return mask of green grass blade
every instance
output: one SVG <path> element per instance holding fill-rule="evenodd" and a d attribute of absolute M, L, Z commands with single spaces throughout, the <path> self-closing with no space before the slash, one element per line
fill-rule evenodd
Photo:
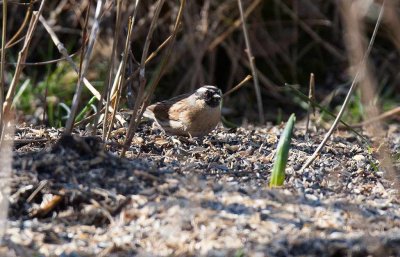
<path fill-rule="evenodd" d="M 287 163 L 288 156 L 292 134 L 296 118 L 294 114 L 292 114 L 289 119 L 282 134 L 277 147 L 276 156 L 274 164 L 270 181 L 270 187 L 277 187 L 282 186 L 285 179 L 285 170 Z"/>
<path fill-rule="evenodd" d="M 97 100 L 95 96 L 93 96 L 87 103 L 85 106 L 77 116 L 76 119 L 76 121 L 79 121 L 83 119 L 85 114 L 92 108 L 90 106 L 95 103 L 96 99 Z"/>

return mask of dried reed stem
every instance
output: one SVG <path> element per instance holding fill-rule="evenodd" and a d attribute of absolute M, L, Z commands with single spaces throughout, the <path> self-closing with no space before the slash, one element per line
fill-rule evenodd
<path fill-rule="evenodd" d="M 207 49 L 208 51 L 212 51 L 213 50 L 220 44 L 232 33 L 241 25 L 242 21 L 242 19 L 240 18 L 236 20 L 235 20 L 231 26 L 225 31 L 215 38 L 209 45 Z M 246 10 L 244 13 L 244 17 L 247 18 L 256 8 L 262 1 L 260 0 L 254 0 Z"/>
<path fill-rule="evenodd" d="M 251 79 L 252 79 L 252 76 L 251 75 L 247 75 L 240 83 L 228 91 L 223 94 L 223 97 L 225 97 L 234 92 L 243 86 L 245 83 Z"/>
<path fill-rule="evenodd" d="M 280 1 L 274 1 L 279 5 L 280 5 L 284 12 L 288 14 L 292 19 L 296 21 L 299 25 L 314 41 L 319 43 L 329 52 L 334 56 L 340 60 L 344 61 L 346 58 L 337 48 L 328 42 L 324 40 L 319 36 L 317 32 L 313 31 L 304 21 L 300 20 L 298 16 L 282 1 L 278 0 Z"/>
<path fill-rule="evenodd" d="M 2 7 L 3 19 L 2 34 L 0 64 L 0 138 L 2 137 L 3 125 L 3 114 L 1 110 L 3 110 L 4 96 L 5 89 L 4 82 L 4 78 L 5 58 L 5 46 L 6 42 L 7 22 L 7 0 L 4 0 L 3 3 Z M 2 143 L 0 139 L 0 148 Z"/>
<path fill-rule="evenodd" d="M 0 245 L 2 244 L 2 240 L 4 235 L 7 228 L 7 222 L 8 206 L 10 190 L 10 185 L 9 187 L 11 177 L 12 163 L 13 158 L 12 155 L 13 144 L 14 134 L 14 126 L 13 115 L 8 115 L 8 117 L 3 120 L 4 126 L 3 134 L 4 138 L 3 142 L 0 146 L 0 201 Z M 7 119 L 10 118 L 11 120 Z"/>
<path fill-rule="evenodd" d="M 237 0 L 240 13 L 240 15 L 242 23 L 242 27 L 244 35 L 246 47 L 247 48 L 246 52 L 249 60 L 252 73 L 257 101 L 259 118 L 259 122 L 263 125 L 265 120 L 264 116 L 264 113 L 262 99 L 259 82 L 255 64 L 254 56 L 253 56 L 250 44 L 249 35 L 248 37 L 247 27 L 243 11 L 242 3 L 241 0 Z"/>
<path fill-rule="evenodd" d="M 130 51 L 131 50 L 132 32 L 134 24 L 134 20 L 131 18 L 128 23 L 128 33 L 126 39 L 123 58 L 121 65 L 120 64 L 121 69 L 119 74 L 116 78 L 117 82 L 118 80 L 116 91 L 116 97 L 114 102 L 113 103 L 113 109 L 109 126 L 106 134 L 104 140 L 106 141 L 110 137 L 113 124 L 115 119 L 116 111 L 118 107 L 120 101 L 123 85 L 124 84 L 126 79 L 125 76 L 126 67 Z M 104 122 L 106 122 L 106 118 L 105 116 Z"/>
<path fill-rule="evenodd" d="M 72 131 L 75 119 L 76 114 L 78 109 L 81 95 L 83 89 L 82 85 L 83 79 L 87 71 L 90 58 L 95 41 L 96 40 L 99 28 L 99 20 L 101 11 L 103 4 L 103 0 L 98 0 L 95 13 L 94 22 L 91 31 L 88 46 L 84 57 L 82 61 L 81 70 L 79 74 L 79 77 L 72 103 L 71 112 L 66 123 L 65 130 L 65 134 L 70 134 Z"/>
<path fill-rule="evenodd" d="M 43 10 L 46 0 L 42 0 L 40 5 L 38 11 L 34 12 L 32 18 L 25 36 L 24 44 L 23 44 L 22 48 L 18 54 L 17 64 L 15 72 L 9 88 L 4 102 L 2 107 L 3 113 L 2 117 L 3 121 L 6 120 L 12 120 L 7 116 L 11 115 L 11 109 L 13 100 L 17 86 L 19 82 L 20 76 L 24 67 L 24 64 L 26 60 L 30 43 L 32 39 L 35 30 L 40 16 Z"/>
<path fill-rule="evenodd" d="M 354 128 L 366 126 L 378 121 L 380 121 L 391 118 L 392 117 L 398 115 L 400 115 L 400 107 L 396 107 L 379 115 L 375 117 L 373 117 L 358 124 L 351 125 L 352 128 Z"/>
<path fill-rule="evenodd" d="M 143 103 L 144 99 L 144 91 L 146 83 L 145 70 L 146 60 L 148 56 L 148 52 L 152 36 L 158 20 L 159 14 L 163 5 L 165 1 L 163 0 L 159 0 L 157 4 L 157 8 L 156 8 L 154 16 L 151 23 L 149 31 L 147 35 L 141 58 L 141 61 L 139 69 L 139 90 L 135 102 L 132 114 L 131 119 L 130 125 L 127 132 L 127 139 L 129 135 L 134 127 L 136 131 L 136 124 L 140 121 L 137 119 L 139 108 Z M 125 153 L 124 151 L 121 152 Z"/>
<path fill-rule="evenodd" d="M 121 79 L 121 75 L 123 63 L 123 59 L 120 63 L 116 75 L 115 73 L 113 84 L 111 88 L 107 88 L 106 95 L 107 93 L 106 102 L 106 107 L 107 109 L 103 112 L 105 112 L 103 120 L 103 132 L 102 137 L 103 141 L 105 141 L 107 134 L 107 132 L 112 130 L 107 130 L 107 116 L 108 118 L 107 112 L 108 108 L 107 107 L 110 105 L 111 101 L 115 101 L 115 97 L 117 97 L 117 94 L 116 90 L 118 84 L 119 85 Z M 138 8 L 137 8 L 140 1 L 136 0 L 135 3 L 132 19 L 131 18 L 132 24 L 132 29 L 135 22 Z M 109 83 L 108 87 L 110 87 L 111 83 L 111 81 L 109 81 Z M 124 87 L 124 85 L 121 85 L 121 91 Z M 125 47 L 124 51 L 127 48 Z M 111 125 L 109 126 L 112 126 L 112 122 Z"/>
<path fill-rule="evenodd" d="M 365 49 L 364 38 L 363 36 L 364 32 L 362 18 L 359 14 L 356 3 L 353 4 L 344 0 L 342 3 L 343 18 L 346 31 L 345 38 L 349 53 L 350 63 L 353 66 L 357 65 L 362 58 L 363 49 Z M 377 83 L 373 75 L 373 72 L 366 59 L 361 65 L 360 87 L 362 94 L 362 99 L 366 112 L 366 118 L 374 119 L 379 116 L 380 111 L 378 106 L 375 102 L 376 96 L 376 87 Z M 396 175 L 392 161 L 390 156 L 387 142 L 385 139 L 384 131 L 382 123 L 375 121 L 370 123 L 367 129 L 374 138 L 375 147 L 381 149 L 377 152 L 380 163 L 380 166 L 384 169 L 386 173 L 385 175 L 395 184 L 397 189 L 400 189 L 400 183 Z M 379 23 L 385 9 L 385 0 L 381 4 L 380 14 L 378 19 Z M 354 70 L 350 70 L 350 72 L 354 72 Z"/>
<path fill-rule="evenodd" d="M 121 156 L 125 156 L 125 154 L 131 143 L 134 133 L 135 132 L 143 114 L 150 101 L 150 99 L 153 94 L 155 89 L 164 73 L 167 64 L 169 60 L 176 37 L 182 18 L 183 14 L 183 10 L 186 4 L 186 0 L 181 0 L 179 10 L 177 16 L 171 36 L 171 40 L 169 41 L 168 46 L 161 60 L 159 71 L 156 78 L 152 82 L 148 87 L 148 92 L 146 96 L 142 92 L 142 96 L 143 97 L 139 98 L 139 93 L 136 100 L 135 105 L 138 104 L 138 110 L 140 105 L 140 110 L 133 114 L 127 132 L 125 141 L 121 152 Z M 141 103 L 136 103 L 137 101 L 141 101 Z"/>
<path fill-rule="evenodd" d="M 42 24 L 50 36 L 50 37 L 60 53 L 64 56 L 64 58 L 72 67 L 77 74 L 79 74 L 79 69 L 68 53 L 62 42 L 59 39 L 52 28 L 48 25 L 47 21 L 45 20 L 43 16 L 40 16 L 39 19 Z M 92 94 L 93 94 L 99 101 L 101 97 L 100 94 L 96 88 L 84 77 L 83 78 L 83 83 Z"/>
<path fill-rule="evenodd" d="M 316 159 L 320 152 L 327 142 L 340 121 L 343 114 L 350 100 L 352 94 L 359 82 L 360 78 L 359 78 L 365 70 L 365 63 L 369 56 L 377 34 L 379 26 L 380 26 L 383 14 L 383 8 L 381 8 L 378 19 L 377 21 L 367 49 L 360 63 L 358 64 L 357 71 L 354 76 L 352 83 L 344 101 L 338 114 L 331 127 L 327 133 L 322 141 L 312 155 L 306 161 L 300 170 L 301 173 L 306 168 Z"/>
<path fill-rule="evenodd" d="M 7 43 L 6 48 L 10 48 L 14 45 L 20 41 L 16 38 L 18 38 L 24 30 L 26 26 L 27 25 L 33 11 L 33 5 L 35 1 L 36 0 L 30 0 L 29 6 L 23 21 L 20 27 L 17 31 L 11 38 Z M 7 2 L 6 0 L 5 2 Z"/>
<path fill-rule="evenodd" d="M 108 70 L 108 76 L 104 86 L 101 94 L 100 99 L 97 105 L 97 111 L 95 114 L 92 125 L 92 135 L 95 135 L 96 133 L 100 115 L 100 111 L 104 97 L 106 98 L 105 116 L 103 117 L 107 117 L 110 96 L 109 92 L 113 78 L 114 73 L 115 59 L 118 42 L 122 19 L 120 18 L 122 17 L 121 12 L 122 2 L 121 0 L 117 0 L 116 16 L 114 36 L 111 55 L 110 62 Z M 105 140 L 106 121 L 103 124 L 103 135 L 102 139 Z M 136 6 L 135 9 L 136 11 Z"/>
<path fill-rule="evenodd" d="M 313 73 L 310 74 L 309 88 L 309 92 L 308 97 L 309 101 L 307 113 L 306 128 L 305 132 L 305 136 L 308 136 L 308 132 L 309 128 L 310 118 L 311 112 L 314 112 L 314 108 L 311 102 L 315 100 L 315 95 L 314 97 L 315 91 L 315 78 Z"/>

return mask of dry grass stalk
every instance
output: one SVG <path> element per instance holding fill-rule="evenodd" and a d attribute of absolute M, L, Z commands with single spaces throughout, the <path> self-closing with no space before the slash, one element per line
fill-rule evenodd
<path fill-rule="evenodd" d="M 269 92 L 269 94 L 277 99 L 283 99 L 279 92 L 279 89 L 281 89 L 264 74 L 256 67 L 255 68 L 257 73 L 261 82 L 262 82 L 264 86 Z M 243 65 L 249 69 L 251 69 L 250 60 L 243 58 L 238 57 L 240 58 L 239 60 L 242 64 Z"/>
<path fill-rule="evenodd" d="M 114 77 L 114 81 L 112 86 L 110 90 L 109 87 L 106 92 L 107 96 L 106 101 L 106 109 L 111 103 L 115 103 L 117 95 L 117 91 L 118 85 L 121 85 L 121 91 L 123 90 L 124 86 L 121 82 L 122 77 L 121 76 L 122 68 L 127 66 L 126 65 L 127 57 L 126 53 L 123 60 L 120 63 L 117 72 Z M 102 138 L 104 142 L 108 136 L 109 137 L 109 131 L 111 132 L 113 121 L 110 122 L 109 128 L 108 129 L 107 124 L 108 118 L 107 111 L 105 111 L 103 122 L 103 131 Z M 131 33 L 131 31 L 135 22 L 137 15 L 139 0 L 136 0 L 135 3 L 134 8 L 133 15 L 134 16 L 130 17 L 131 26 L 130 28 L 128 24 L 128 33 Z M 129 46 L 125 45 L 124 53 L 125 52 L 130 54 L 130 50 L 129 52 L 127 51 L 127 47 L 130 47 L 130 43 Z M 126 43 L 127 43 L 129 39 L 131 43 L 131 35 L 130 37 L 128 34 Z"/>
<path fill-rule="evenodd" d="M 127 132 L 126 137 L 123 148 L 121 152 L 121 156 L 124 156 L 132 140 L 134 133 L 135 132 L 143 114 L 146 108 L 150 102 L 150 100 L 160 80 L 164 73 L 170 57 L 172 52 L 173 45 L 175 41 L 182 18 L 183 14 L 183 10 L 186 4 L 186 0 L 181 0 L 180 5 L 177 16 L 168 46 L 164 53 L 164 54 L 161 60 L 159 71 L 157 74 L 157 76 L 148 87 L 148 92 L 146 96 L 144 95 L 139 99 L 139 93 L 134 105 L 138 104 L 140 107 L 140 111 L 133 113 Z M 137 101 L 141 101 L 141 104 L 137 103 Z"/>
<path fill-rule="evenodd" d="M 120 100 L 122 92 L 123 85 L 125 82 L 125 75 L 126 67 L 130 51 L 131 51 L 132 33 L 133 28 L 134 24 L 134 20 L 130 19 L 128 23 L 128 33 L 126 39 L 124 52 L 123 59 L 120 66 L 121 68 L 120 72 L 115 79 L 118 81 L 116 85 L 116 97 L 114 101 L 112 102 L 114 111 L 112 111 L 110 123 L 107 130 L 104 140 L 108 140 L 109 136 L 110 136 L 114 121 L 115 120 L 116 110 L 118 107 Z M 104 121 L 106 124 L 107 120 L 105 117 Z"/>
<path fill-rule="evenodd" d="M 0 246 L 7 227 L 8 199 L 10 192 L 9 181 L 10 183 L 12 164 L 12 156 L 14 133 L 14 121 L 11 119 L 4 119 L 4 129 L 3 134 L 4 138 L 0 139 L 1 142 L 0 147 L 0 202 Z M 14 115 L 7 115 L 7 118 L 12 118 Z"/>
<path fill-rule="evenodd" d="M 50 36 L 52 40 L 58 49 L 59 52 L 63 55 L 65 60 L 69 63 L 77 74 L 79 74 L 79 69 L 68 53 L 64 45 L 59 39 L 52 28 L 49 25 L 42 15 L 38 18 Z M 100 100 L 100 94 L 96 88 L 84 77 L 83 78 L 83 83 L 92 94 L 99 100 Z"/>
<path fill-rule="evenodd" d="M 101 108 L 104 97 L 106 98 L 105 116 L 103 117 L 107 117 L 107 111 L 109 106 L 110 96 L 109 92 L 111 85 L 114 72 L 115 59 L 118 41 L 118 33 L 120 33 L 121 23 L 122 22 L 121 17 L 121 0 L 117 0 L 116 15 L 116 24 L 115 26 L 114 37 L 108 73 L 107 81 L 106 81 L 97 106 L 97 110 L 100 110 Z M 92 125 L 92 135 L 94 135 L 97 129 L 98 124 L 100 115 L 100 111 L 96 111 Z M 106 123 L 105 121 L 103 124 L 103 140 L 105 139 Z"/>
<path fill-rule="evenodd" d="M 148 52 L 153 33 L 157 23 L 161 9 L 164 4 L 165 0 L 160 0 L 157 2 L 157 6 L 149 29 L 143 49 L 139 71 L 139 89 L 136 97 L 132 114 L 131 119 L 127 133 L 127 139 L 133 128 L 136 130 L 135 124 L 140 121 L 136 119 L 138 115 L 139 107 L 143 104 L 144 96 L 144 91 L 146 83 L 145 72 L 146 59 L 148 58 Z M 125 153 L 123 149 L 123 154 Z"/>
<path fill-rule="evenodd" d="M 158 0 L 157 5 L 154 16 L 151 23 L 149 31 L 147 35 L 146 39 L 141 58 L 141 61 L 139 69 L 139 88 L 135 102 L 128 130 L 127 131 L 125 143 L 122 151 L 120 156 L 124 156 L 126 149 L 127 141 L 130 144 L 131 139 L 129 139 L 130 135 L 134 133 L 141 118 L 142 113 L 138 114 L 140 110 L 140 106 L 144 104 L 144 96 L 146 81 L 145 74 L 145 70 L 146 60 L 148 56 L 148 52 L 152 36 L 158 20 L 159 14 L 163 5 L 165 1 L 163 0 Z"/>
<path fill-rule="evenodd" d="M 253 78 L 255 90 L 257 101 L 259 116 L 259 122 L 263 125 L 265 120 L 264 116 L 264 113 L 262 99 L 259 82 L 255 64 L 254 56 L 253 56 L 250 44 L 249 35 L 248 37 L 247 27 L 243 11 L 243 8 L 241 0 L 237 0 L 240 13 L 240 15 L 242 23 L 242 27 L 246 45 L 246 51 L 249 60 Z"/>
<path fill-rule="evenodd" d="M 30 0 L 30 3 L 26 4 L 29 5 L 28 9 L 26 13 L 23 21 L 21 25 L 17 31 L 6 44 L 4 49 L 8 49 L 12 47 L 22 41 L 24 37 L 18 38 L 20 35 L 24 30 L 26 26 L 27 25 L 33 11 L 33 3 L 36 1 L 34 0 Z M 8 3 L 18 4 L 12 1 L 3 1 L 5 2 L 0 2 L 0 4 L 3 4 L 6 8 L 7 4 Z M 7 17 L 7 15 L 4 15 L 4 10 L 3 8 L 3 26 L 6 26 L 7 22 L 4 22 L 4 21 Z M 3 34 L 3 38 L 5 41 L 5 38 Z M 3 49 L 0 50 L 1 51 L 3 51 Z"/>
<path fill-rule="evenodd" d="M 346 58 L 337 48 L 328 42 L 324 40 L 303 21 L 299 19 L 295 12 L 294 12 L 282 1 L 275 1 L 282 9 L 283 11 L 289 15 L 292 19 L 296 21 L 299 25 L 314 41 L 319 43 L 329 52 L 334 56 L 340 60 L 344 61 Z"/>
<path fill-rule="evenodd" d="M 169 42 L 172 38 L 170 34 L 157 48 L 157 49 L 152 52 L 147 59 L 146 58 L 145 65 L 146 65 L 152 60 L 156 57 L 161 50 L 168 45 Z M 127 78 L 125 84 L 127 83 L 136 77 L 139 73 L 140 69 L 137 69 Z M 117 96 L 115 94 L 111 94 L 113 95 L 112 99 L 113 99 Z"/>
<path fill-rule="evenodd" d="M 223 97 L 225 97 L 234 92 L 240 88 L 247 82 L 251 79 L 252 79 L 252 76 L 251 75 L 247 75 L 241 82 L 231 89 L 223 94 Z"/>
<path fill-rule="evenodd" d="M 397 178 L 391 160 L 384 133 L 384 128 L 382 127 L 382 123 L 375 120 L 379 115 L 380 111 L 375 101 L 377 97 L 376 88 L 377 83 L 374 78 L 373 71 L 370 67 L 367 60 L 360 63 L 361 75 L 359 81 L 360 87 L 362 94 L 362 100 L 366 110 L 364 119 L 368 118 L 372 120 L 367 127 L 367 129 L 374 137 L 374 141 L 376 148 L 381 150 L 377 151 L 381 166 L 386 171 L 386 175 L 395 183 L 396 188 L 400 189 L 400 183 Z M 351 3 L 347 1 L 342 1 L 342 6 L 343 18 L 346 32 L 345 40 L 348 47 L 350 64 L 354 67 L 354 66 L 359 64 L 363 57 L 363 50 L 366 48 L 364 42 L 364 28 L 362 20 L 363 17 L 359 15 L 358 11 L 360 2 Z M 386 8 L 384 0 L 380 7 L 382 14 Z M 355 73 L 354 69 L 350 69 L 350 72 Z"/>
<path fill-rule="evenodd" d="M 331 127 L 327 133 L 322 141 L 312 155 L 306 161 L 300 170 L 301 173 L 306 168 L 316 159 L 320 152 L 327 142 L 340 121 L 355 89 L 359 82 L 360 78 L 365 70 L 365 63 L 369 56 L 372 49 L 379 26 L 380 26 L 383 14 L 383 7 L 380 11 L 378 19 L 377 19 L 373 34 L 372 35 L 368 47 L 365 52 L 362 58 L 361 62 L 357 63 L 357 72 L 355 72 L 354 78 L 343 103 Z"/>
<path fill-rule="evenodd" d="M 392 118 L 394 116 L 399 115 L 400 117 L 400 107 L 396 107 L 379 115 L 371 118 L 358 124 L 355 124 L 350 127 L 356 128 L 357 127 L 362 127 L 367 126 L 373 123 L 384 120 Z"/>
<path fill-rule="evenodd" d="M 309 126 L 310 120 L 310 116 L 313 111 L 313 113 L 315 112 L 315 108 L 313 107 L 312 103 L 315 99 L 315 78 L 313 73 L 310 74 L 309 88 L 309 92 L 308 96 L 309 102 L 307 113 L 306 127 L 305 134 L 307 137 L 308 135 Z"/>
<path fill-rule="evenodd" d="M 109 95 L 111 95 L 110 100 L 106 102 L 116 101 L 115 100 L 117 96 L 116 92 L 117 86 L 121 77 L 120 78 L 120 74 L 122 67 L 122 62 L 121 62 L 118 69 L 117 73 L 115 75 L 115 79 L 111 88 Z M 146 65 L 157 56 L 160 51 L 165 47 L 166 47 L 172 38 L 171 34 L 159 45 L 157 49 L 152 52 L 146 60 L 145 63 Z M 75 122 L 75 126 L 78 126 L 88 122 L 89 121 L 94 118 L 95 118 L 95 114 L 96 115 L 104 113 L 105 108 L 102 108 L 101 111 L 97 112 L 76 123 Z M 128 82 L 136 77 L 139 73 L 139 69 L 137 69 L 126 80 L 124 84 L 128 83 Z M 103 140 L 105 139 L 105 135 L 108 129 L 104 128 L 103 131 Z M 113 108 L 109 106 L 107 110 L 112 112 Z M 119 115 L 116 115 L 116 118 L 119 119 Z M 103 127 L 108 125 L 103 123 Z M 124 89 L 124 85 L 122 85 L 122 90 Z M 136 16 L 136 14 L 133 15 Z"/>
<path fill-rule="evenodd" d="M 207 50 L 210 51 L 214 50 L 218 45 L 219 45 L 231 34 L 241 25 L 243 19 L 239 18 L 238 19 L 234 21 L 232 25 L 225 31 L 214 39 L 210 44 Z M 244 13 L 244 19 L 246 19 L 258 6 L 262 1 L 260 0 L 255 0 L 257 1 L 253 1 L 249 7 L 248 7 Z"/>
<path fill-rule="evenodd" d="M 10 120 L 12 117 L 8 117 L 11 113 L 11 109 L 13 100 L 18 83 L 28 54 L 28 50 L 35 30 L 40 16 L 43 10 L 46 0 L 42 0 L 40 5 L 38 11 L 34 12 L 27 31 L 25 37 L 24 43 L 21 50 L 18 54 L 17 64 L 15 72 L 9 88 L 4 102 L 2 108 L 3 113 L 2 114 L 2 120 Z"/>
<path fill-rule="evenodd" d="M 398 28 L 400 27 L 400 19 L 398 11 L 400 7 L 400 5 L 399 1 L 395 1 L 391 0 L 386 2 L 386 6 L 387 6 L 386 10 L 386 14 L 384 18 L 384 21 L 386 25 L 385 28 L 390 31 L 389 36 L 390 36 L 393 43 L 397 48 L 397 49 L 400 53 L 400 33 Z"/>
<path fill-rule="evenodd" d="M 27 25 L 33 11 L 33 5 L 35 1 L 36 0 L 30 0 L 29 6 L 24 18 L 24 19 L 20 27 L 17 31 L 11 38 L 7 43 L 6 48 L 6 49 L 10 48 L 19 42 L 23 38 L 19 39 L 18 38 L 24 30 L 26 26 Z M 7 1 L 3 2 L 6 3 Z"/>
<path fill-rule="evenodd" d="M 78 108 L 82 91 L 83 90 L 82 83 L 87 70 L 94 43 L 97 37 L 98 32 L 99 28 L 99 21 L 102 8 L 103 4 L 103 0 L 98 0 L 95 13 L 94 22 L 91 31 L 88 46 L 86 51 L 85 56 L 81 62 L 82 63 L 78 81 L 73 99 L 71 108 L 71 112 L 66 123 L 65 130 L 65 134 L 70 134 L 72 130 L 74 123 L 75 118 Z"/>
<path fill-rule="evenodd" d="M 4 110 L 3 109 L 4 95 L 5 89 L 4 82 L 4 78 L 5 58 L 5 46 L 6 42 L 7 22 L 7 0 L 3 1 L 2 9 L 3 19 L 2 34 L 0 64 L 0 110 Z M 0 138 L 2 137 L 3 125 L 3 116 L 2 111 L 0 111 Z M 0 147 L 1 145 L 1 139 L 0 141 Z"/>

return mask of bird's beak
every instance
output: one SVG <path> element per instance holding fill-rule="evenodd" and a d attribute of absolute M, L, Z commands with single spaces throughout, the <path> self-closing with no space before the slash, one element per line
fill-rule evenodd
<path fill-rule="evenodd" d="M 211 97 L 216 100 L 220 100 L 221 98 L 221 96 L 219 94 L 215 94 Z"/>

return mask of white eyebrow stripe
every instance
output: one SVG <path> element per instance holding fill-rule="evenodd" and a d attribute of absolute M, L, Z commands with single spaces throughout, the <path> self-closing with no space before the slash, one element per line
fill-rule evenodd
<path fill-rule="evenodd" d="M 208 91 L 208 89 L 203 87 L 202 87 L 198 89 L 197 88 L 196 92 L 201 93 Z"/>
<path fill-rule="evenodd" d="M 209 90 L 215 92 L 215 93 L 221 91 L 216 87 L 211 85 L 207 85 L 205 86 L 204 86 L 196 90 L 196 92 L 203 93 Z"/>

